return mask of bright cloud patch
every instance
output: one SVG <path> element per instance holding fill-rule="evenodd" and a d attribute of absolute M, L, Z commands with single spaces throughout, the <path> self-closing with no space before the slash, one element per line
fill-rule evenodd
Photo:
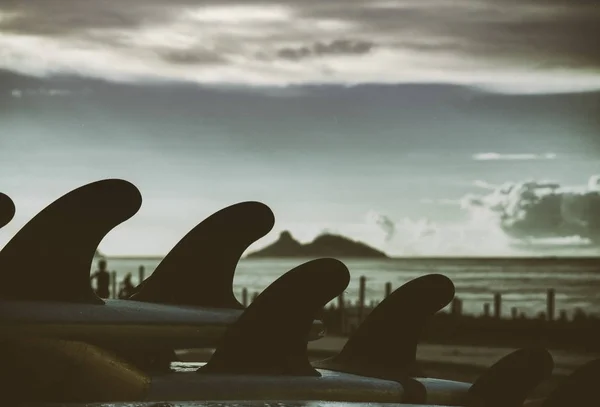
<path fill-rule="evenodd" d="M 426 218 L 416 219 L 405 218 L 395 221 L 386 215 L 369 213 L 367 217 L 367 223 L 372 229 L 377 230 L 384 236 L 383 240 L 372 239 L 371 243 L 375 244 L 394 256 L 478 256 L 484 253 L 491 256 L 498 255 L 514 255 L 515 251 L 509 244 L 508 240 L 501 230 L 488 222 L 482 222 L 482 217 L 475 215 L 466 223 L 436 223 Z"/>
<path fill-rule="evenodd" d="M 509 154 L 487 153 L 482 153 L 473 155 L 473 159 L 479 161 L 505 160 L 549 160 L 556 159 L 557 155 L 553 153 L 539 154 L 532 154 L 528 153 L 522 154 Z"/>
<path fill-rule="evenodd" d="M 530 181 L 515 183 L 508 183 L 498 187 L 487 194 L 467 197 L 463 203 L 464 209 L 472 213 L 477 213 L 496 224 L 508 236 L 516 240 L 527 241 L 538 239 L 557 238 L 580 238 L 596 244 L 600 244 L 600 176 L 593 176 L 586 187 L 572 188 L 565 187 L 553 182 L 541 181 Z"/>
<path fill-rule="evenodd" d="M 288 21 L 292 18 L 293 14 L 292 10 L 288 7 L 277 5 L 240 5 L 212 6 L 208 5 L 193 9 L 189 9 L 188 14 L 190 18 L 202 22 L 228 24 L 256 23 L 260 24 L 272 22 L 283 22 Z"/>
<path fill-rule="evenodd" d="M 379 239 L 373 238 L 369 240 L 393 255 L 444 256 L 478 256 L 482 254 L 494 256 L 529 254 L 533 251 L 549 251 L 555 254 L 562 249 L 577 248 L 595 253 L 600 244 L 600 176 L 592 176 L 586 186 L 566 187 L 550 181 L 527 181 L 497 185 L 476 181 L 475 185 L 487 190 L 486 194 L 465 196 L 461 201 L 445 200 L 420 200 L 424 203 L 440 205 L 457 205 L 469 215 L 466 222 L 434 222 L 426 218 L 416 219 L 405 218 L 395 220 L 390 216 L 373 211 L 366 214 L 366 224 L 373 234 L 379 233 Z"/>
<path fill-rule="evenodd" d="M 15 98 L 20 98 L 32 96 L 39 96 L 37 95 L 46 96 L 56 96 L 54 97 L 68 96 L 72 94 L 71 90 L 62 89 L 49 89 L 42 88 L 38 89 L 27 89 L 23 90 L 19 89 L 15 89 L 11 91 L 11 96 Z"/>

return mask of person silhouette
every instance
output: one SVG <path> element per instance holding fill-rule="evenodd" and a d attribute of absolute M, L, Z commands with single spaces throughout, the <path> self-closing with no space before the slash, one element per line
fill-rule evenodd
<path fill-rule="evenodd" d="M 131 281 L 132 275 L 131 273 L 128 273 L 124 279 L 121 284 L 121 287 L 118 296 L 120 299 L 124 299 L 128 298 L 132 295 L 134 291 L 134 287 Z"/>
<path fill-rule="evenodd" d="M 98 263 L 98 270 L 91 275 L 91 280 L 96 279 L 96 294 L 101 298 L 109 298 L 110 273 L 106 270 L 107 264 L 106 260 L 102 259 Z"/>

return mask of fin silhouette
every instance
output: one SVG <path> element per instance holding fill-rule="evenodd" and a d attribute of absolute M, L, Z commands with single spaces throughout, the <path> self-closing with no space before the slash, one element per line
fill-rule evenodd
<path fill-rule="evenodd" d="M 132 184 L 126 181 L 117 179 L 108 179 L 87 184 L 64 195 L 45 208 L 24 226 L 6 245 L 0 253 L 0 273 L 2 280 L 0 287 L 0 298 L 19 300 L 37 300 L 60 301 L 103 304 L 104 303 L 93 291 L 90 284 L 90 268 L 96 250 L 100 242 L 109 231 L 135 214 L 141 206 L 141 196 L 139 190 Z"/>
<path fill-rule="evenodd" d="M 15 207 L 14 203 L 10 197 L 5 194 L 0 193 L 0 228 L 4 227 L 7 224 L 11 221 L 15 214 Z"/>
<path fill-rule="evenodd" d="M 204 366 L 198 369 L 198 373 L 221 374 L 315 376 L 321 375 L 310 364 L 307 354 L 308 335 L 314 320 L 320 310 L 346 288 L 350 278 L 348 270 L 342 262 L 329 258 L 322 258 L 305 263 L 288 272 L 270 285 L 255 299 L 234 324 L 230 326 L 208 363 Z"/>
<path fill-rule="evenodd" d="M 600 359 L 596 359 L 578 368 L 563 381 L 542 403 L 542 407 L 557 407 L 586 406 L 600 405 L 600 397 L 598 393 L 598 387 L 600 384 Z"/>
<path fill-rule="evenodd" d="M 253 243 L 268 233 L 274 225 L 274 215 L 268 206 L 258 202 L 242 202 L 223 209 L 210 216 L 195 227 L 183 238 L 176 245 L 161 262 L 151 276 L 146 279 L 129 299 L 140 301 L 170 304 L 242 309 L 243 307 L 235 297 L 233 291 L 233 280 L 236 266 L 245 250 Z"/>
<path fill-rule="evenodd" d="M 386 298 L 372 311 L 348 340 L 341 352 L 332 358 L 313 363 L 316 367 L 381 378 L 396 378 L 409 375 L 415 375 L 417 345 L 428 318 L 443 308 L 453 299 L 455 292 L 454 285 L 450 279 L 440 274 L 430 274 L 411 280 L 397 289 Z"/>
<path fill-rule="evenodd" d="M 528 394 L 545 379 L 550 377 L 554 366 L 553 358 L 546 349 L 536 348 L 527 348 L 518 350 L 502 358 L 492 366 L 475 381 L 469 390 L 468 394 L 474 405 L 481 405 L 487 407 L 521 407 L 527 398 Z"/>

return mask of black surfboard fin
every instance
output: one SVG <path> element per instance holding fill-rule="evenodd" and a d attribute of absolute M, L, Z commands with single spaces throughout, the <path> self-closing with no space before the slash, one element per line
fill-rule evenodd
<path fill-rule="evenodd" d="M 15 207 L 14 203 L 10 197 L 6 194 L 0 193 L 0 228 L 4 227 L 7 224 L 11 221 L 15 214 Z"/>
<path fill-rule="evenodd" d="M 471 401 L 470 405 L 489 407 L 521 407 L 532 390 L 544 380 L 550 377 L 554 366 L 553 358 L 547 350 L 540 348 L 526 348 L 515 351 L 504 357 L 494 364 L 475 381 L 468 392 L 468 396 Z"/>
<path fill-rule="evenodd" d="M 0 253 L 0 273 L 2 281 L 0 285 L 0 297 L 15 300 L 37 300 L 60 301 L 103 304 L 102 300 L 96 296 L 90 285 L 90 268 L 96 250 L 100 242 L 109 231 L 135 214 L 141 206 L 141 196 L 139 190 L 131 183 L 118 179 L 107 179 L 85 185 L 66 194 L 49 205 L 28 222 L 6 245 Z"/>
<path fill-rule="evenodd" d="M 244 311 L 235 323 L 230 326 L 208 363 L 199 369 L 197 373 L 225 374 L 310 376 L 320 375 L 310 364 L 307 354 L 308 335 L 314 320 L 320 310 L 346 288 L 350 278 L 348 270 L 342 262 L 329 258 L 322 258 L 305 263 L 289 271 L 265 289 Z"/>
<path fill-rule="evenodd" d="M 455 292 L 454 285 L 450 279 L 440 274 L 430 274 L 412 280 L 397 289 L 385 299 L 372 311 L 349 339 L 340 353 L 330 359 L 312 363 L 316 367 L 381 378 L 396 378 L 409 375 L 418 375 L 416 371 L 416 354 L 419 337 L 429 317 L 446 306 L 453 299 Z"/>
<path fill-rule="evenodd" d="M 556 407 L 587 406 L 600 405 L 600 396 L 598 390 L 600 383 L 600 359 L 596 359 L 578 368 L 565 379 L 542 403 L 542 407 Z"/>
<path fill-rule="evenodd" d="M 143 282 L 129 299 L 140 301 L 170 304 L 242 309 L 243 307 L 235 297 L 233 291 L 233 280 L 236 267 L 245 250 L 254 242 L 268 233 L 274 225 L 274 215 L 268 206 L 258 202 L 242 202 L 220 210 L 203 221 L 190 231 L 164 258 L 150 277 Z"/>

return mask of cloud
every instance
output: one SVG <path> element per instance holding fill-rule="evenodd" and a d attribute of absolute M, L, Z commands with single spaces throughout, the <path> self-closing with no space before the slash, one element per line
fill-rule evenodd
<path fill-rule="evenodd" d="M 570 253 L 574 250 L 594 256 L 600 248 L 600 175 L 591 177 L 586 185 L 575 187 L 566 187 L 551 181 L 526 181 L 494 185 L 478 180 L 474 183 L 485 188 L 485 193 L 468 195 L 459 200 L 442 200 L 422 199 L 421 202 L 438 205 L 458 205 L 468 216 L 464 221 L 435 222 L 425 217 L 417 219 L 405 218 L 396 219 L 389 215 L 371 211 L 366 214 L 366 224 L 384 233 L 385 239 L 376 243 L 391 255 L 442 256 L 501 256 L 530 255 L 534 253 L 559 253 L 563 250 Z"/>
<path fill-rule="evenodd" d="M 453 206 L 460 205 L 461 201 L 460 200 L 446 199 L 438 199 L 424 198 L 419 200 L 419 202 L 424 204 L 441 205 L 446 205 Z"/>
<path fill-rule="evenodd" d="M 329 42 L 317 42 L 310 46 L 306 46 L 295 48 L 283 48 L 277 51 L 277 55 L 281 58 L 292 60 L 298 60 L 306 58 L 330 55 L 361 55 L 369 53 L 375 45 L 373 42 L 368 41 L 341 39 L 340 39 Z"/>
<path fill-rule="evenodd" d="M 196 47 L 185 49 L 160 49 L 156 50 L 158 55 L 167 62 L 179 65 L 215 64 L 215 65 L 227 63 L 227 59 L 223 56 L 216 52 Z"/>
<path fill-rule="evenodd" d="M 427 218 L 411 219 L 406 217 L 395 222 L 390 216 L 381 214 L 372 211 L 367 214 L 367 224 L 377 228 L 379 232 L 393 230 L 393 233 L 386 233 L 386 241 L 377 243 L 381 247 L 388 253 L 395 256 L 474 256 L 513 255 L 519 251 L 510 246 L 508 240 L 499 228 L 482 221 L 481 217 L 473 216 L 468 222 L 456 223 L 436 223 Z"/>
<path fill-rule="evenodd" d="M 60 97 L 69 96 L 73 94 L 72 90 L 62 89 L 50 89 L 40 88 L 38 89 L 13 89 L 11 92 L 11 96 L 14 98 L 20 98 L 39 95 L 44 96 L 49 96 Z"/>
<path fill-rule="evenodd" d="M 321 83 L 349 84 L 365 82 L 387 83 L 436 82 L 473 85 L 496 91 L 515 93 L 555 92 L 600 89 L 600 52 L 595 39 L 600 37 L 600 10 L 591 3 L 533 0 L 496 2 L 492 0 L 461 0 L 450 3 L 437 0 L 400 0 L 396 1 L 340 0 L 331 5 L 315 1 L 269 0 L 258 3 L 243 0 L 219 2 L 198 0 L 137 0 L 132 2 L 76 0 L 30 0 L 0 3 L 0 68 L 40 75 L 59 73 L 80 74 L 114 80 L 165 80 L 262 85 Z"/>
<path fill-rule="evenodd" d="M 526 242 L 538 239 L 561 238 L 579 238 L 595 244 L 600 244 L 600 176 L 592 176 L 586 186 L 580 187 L 565 187 L 556 182 L 536 180 L 525 181 L 514 183 L 507 183 L 498 187 L 487 194 L 466 196 L 463 202 L 463 209 L 471 213 L 478 213 L 498 226 L 509 237 L 518 241 Z"/>
<path fill-rule="evenodd" d="M 486 161 L 509 160 L 552 160 L 557 158 L 557 154 L 552 153 L 540 154 L 525 153 L 517 154 L 510 154 L 488 153 L 479 153 L 472 156 L 473 160 L 480 161 Z"/>
<path fill-rule="evenodd" d="M 482 180 L 475 180 L 474 182 L 473 180 L 473 185 L 479 188 L 481 188 L 489 190 L 494 190 L 498 188 L 498 186 L 487 182 Z"/>
<path fill-rule="evenodd" d="M 391 240 L 394 236 L 395 232 L 395 225 L 393 221 L 388 217 L 377 212 L 372 210 L 367 213 L 366 218 L 367 224 L 374 225 L 381 230 L 384 234 L 384 239 L 386 242 Z"/>

